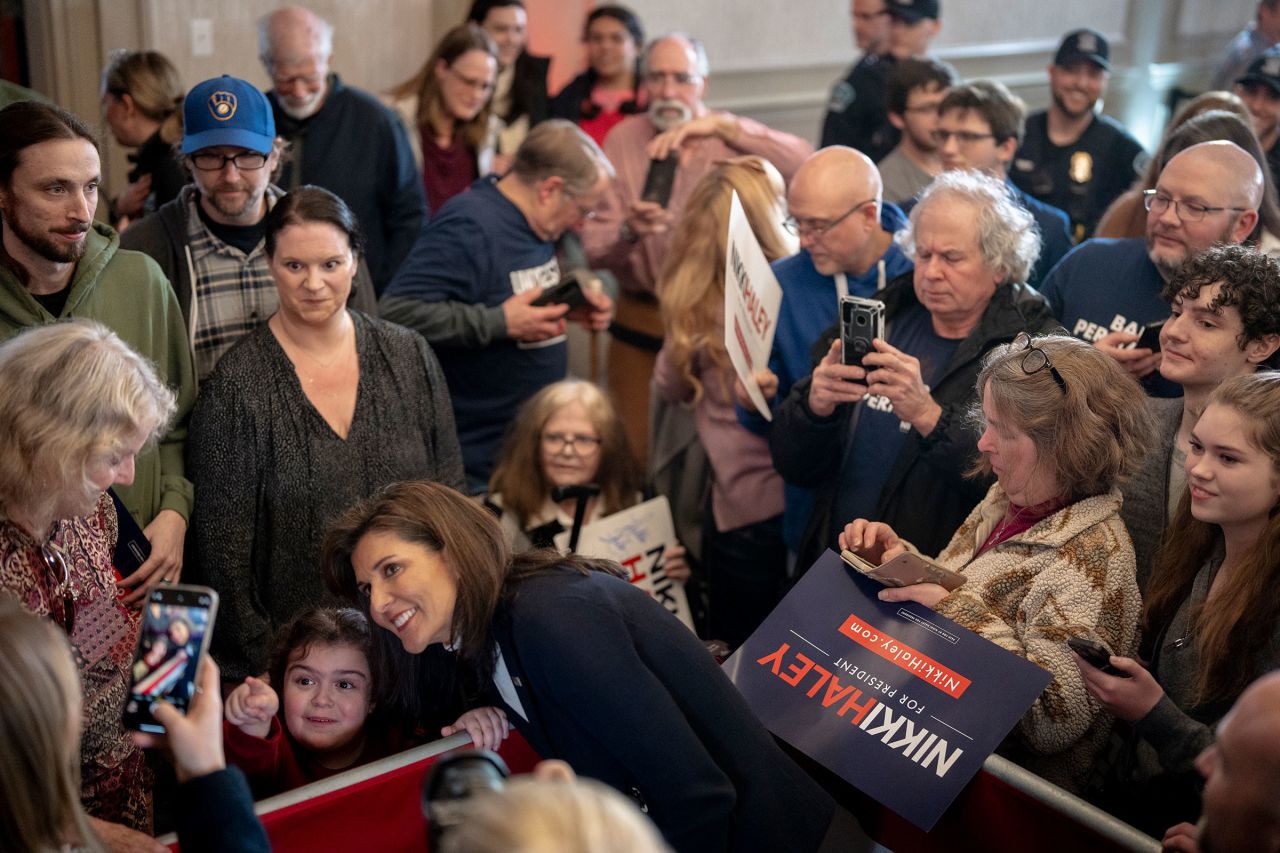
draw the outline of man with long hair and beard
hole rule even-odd
[[[157,265],[143,254],[119,249],[119,237],[111,227],[94,221],[101,181],[100,155],[96,140],[83,122],[58,107],[32,102],[18,102],[0,110],[0,341],[26,330],[73,316],[101,321],[157,368],[161,381],[177,390],[179,408],[170,433],[138,454],[134,482],[116,489],[124,505],[142,527],[152,547],[151,556],[120,585],[129,590],[125,602],[139,608],[151,587],[163,580],[179,581],[193,489],[184,472],[185,419],[197,393],[190,350],[177,299]]]

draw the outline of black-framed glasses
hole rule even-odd
[[[73,632],[75,621],[75,609],[70,580],[70,573],[65,554],[57,544],[49,541],[40,544],[40,553],[55,583],[54,592],[62,598],[62,612],[60,622],[66,634],[70,636]]]
[[[268,155],[257,152],[246,151],[231,155],[227,155],[211,152],[197,152],[190,157],[196,168],[205,171],[221,171],[228,162],[234,163],[237,169],[244,171],[251,171],[263,168],[266,164]]]
[[[1025,350],[1021,362],[1021,368],[1025,375],[1032,375],[1047,368],[1064,395],[1068,392],[1067,385],[1064,379],[1052,363],[1047,353],[1041,348],[1034,345],[1032,337],[1027,332],[1021,332],[1013,339],[1012,346],[1014,350]]]
[[[853,214],[867,205],[878,202],[878,199],[873,197],[860,202],[836,218],[827,222],[808,220],[801,221],[792,216],[788,216],[782,223],[783,227],[794,236],[811,236],[815,238],[819,238]]]
[[[1185,222],[1201,222],[1208,213],[1228,211],[1243,212],[1249,208],[1207,206],[1200,203],[1177,199],[1157,189],[1148,189],[1143,191],[1143,202],[1146,210],[1158,214],[1163,214],[1172,205],[1178,218]]]
[[[978,133],[970,131],[951,131],[938,129],[931,132],[931,136],[935,144],[939,146],[944,146],[954,137],[959,145],[968,145],[984,139],[995,139],[994,133]]]
[[[602,441],[600,437],[581,434],[574,434],[554,432],[542,434],[542,442],[546,449],[554,453],[561,453],[572,447],[579,455],[586,456],[593,454],[600,448]]]

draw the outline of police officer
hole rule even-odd
[[[821,146],[846,145],[858,149],[876,162],[887,154],[899,143],[900,131],[889,122],[887,108],[887,78],[896,59],[916,58],[926,55],[930,43],[941,29],[939,0],[887,0],[885,11],[889,16],[890,26],[888,44],[881,52],[869,51],[851,70],[848,76],[833,88],[823,126]]]
[[[1082,29],[1066,34],[1048,70],[1052,97],[1051,107],[1028,116],[1024,141],[1016,154],[1010,176],[1015,183],[1033,197],[1065,211],[1071,220],[1072,234],[1077,242],[1089,236],[1111,202],[1131,186],[1145,163],[1145,152],[1131,134],[1113,118],[1095,113],[1096,104],[1105,93],[1110,69],[1108,43],[1101,33],[1091,29]]]

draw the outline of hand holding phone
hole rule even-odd
[[[1135,345],[1135,349],[1150,349],[1153,353],[1161,351],[1160,336],[1161,330],[1165,324],[1165,320],[1155,322],[1146,324],[1143,329]]]
[[[863,367],[863,357],[874,351],[873,340],[884,337],[885,305],[882,301],[851,296],[841,297],[840,304],[842,355],[842,364]]]
[[[588,304],[578,272],[574,271],[566,275],[556,284],[543,290],[541,294],[530,303],[534,306],[541,307],[551,305],[567,305],[572,310]]]
[[[1114,667],[1110,662],[1111,653],[1100,643],[1091,639],[1079,637],[1069,637],[1066,642],[1072,650],[1090,665],[1104,673],[1115,676],[1125,678],[1130,677]]]
[[[651,159],[641,195],[641,200],[655,203],[665,209],[669,204],[674,185],[675,176],[679,163],[679,152],[675,151],[662,159]]]
[[[163,585],[152,589],[143,611],[142,625],[132,667],[132,683],[125,703],[124,724],[127,729],[162,734],[166,728],[153,717],[152,706],[158,700],[163,700],[185,715],[196,691],[195,678],[201,661],[206,658],[218,603],[217,593],[208,587],[180,585]]]

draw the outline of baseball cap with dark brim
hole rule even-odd
[[[1101,33],[1092,29],[1081,29],[1067,33],[1054,56],[1053,65],[1066,68],[1083,61],[1089,61],[1106,71],[1111,71],[1109,59],[1109,44]]]
[[[886,10],[890,15],[912,25],[924,19],[938,19],[940,15],[940,5],[939,0],[889,0]]]
[[[226,75],[199,83],[187,95],[184,101],[184,132],[181,150],[183,154],[190,154],[206,148],[223,145],[234,146],[265,154],[272,152],[276,131],[272,110],[265,94],[247,81]]]
[[[1267,50],[1251,63],[1244,74],[1233,82],[1240,84],[1256,83],[1268,86],[1275,94],[1280,94],[1280,50],[1274,47]]]

